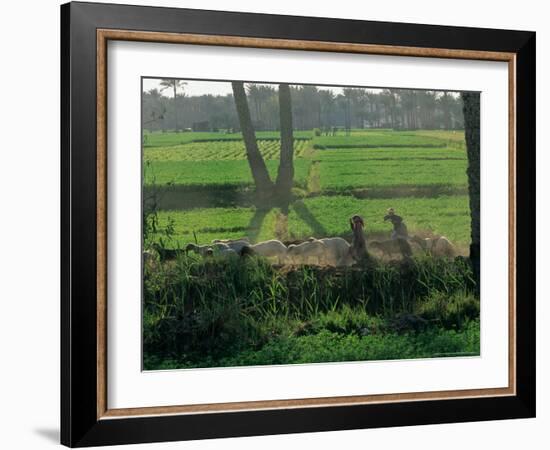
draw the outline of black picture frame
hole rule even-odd
[[[321,431],[535,417],[535,114],[535,36],[533,32],[257,14],[75,2],[61,6],[61,343],[61,444],[73,447]],[[296,408],[222,413],[161,415],[110,419],[98,418],[97,370],[98,352],[97,339],[97,220],[96,58],[98,29],[130,30],[366,44],[413,47],[508,52],[516,54],[516,237],[516,395],[510,396]]]

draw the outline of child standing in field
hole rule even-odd
[[[408,233],[407,228],[401,216],[395,214],[395,210],[392,208],[387,209],[387,214],[384,218],[384,221],[391,221],[393,226],[393,230],[391,234],[391,239],[393,240],[401,238],[404,239],[408,239]]]

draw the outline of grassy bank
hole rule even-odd
[[[182,256],[176,262],[147,264],[144,281],[143,334],[145,369],[228,366],[429,357],[479,354],[479,300],[475,297],[470,265],[466,260],[447,261],[428,259],[418,259],[405,263],[343,269],[324,269],[309,267],[278,269],[257,258],[207,261]]]

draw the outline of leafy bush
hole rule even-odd
[[[248,365],[267,365],[328,362],[383,360],[455,356],[479,356],[479,321],[471,321],[460,331],[433,328],[423,333],[398,335],[394,333],[387,334],[359,336],[355,334],[347,335],[323,330],[316,334],[303,336],[286,336],[277,338],[270,341],[260,349],[248,349],[217,360],[207,355],[200,362],[201,367],[221,366],[226,367]],[[146,369],[163,369],[196,367],[195,363],[174,358],[163,359],[147,354],[144,363]]]
[[[457,292],[450,295],[440,291],[434,291],[429,296],[418,303],[417,312],[424,319],[437,322],[446,328],[460,328],[465,322],[478,318],[480,313],[480,301],[471,293]]]
[[[479,316],[479,304],[472,293],[471,269],[465,260],[452,261],[421,259],[406,263],[342,269],[321,268],[304,266],[293,270],[274,268],[262,259],[206,260],[193,256],[180,255],[177,260],[158,265],[146,265],[144,279],[143,344],[150,368],[159,368],[164,360],[178,361],[181,367],[203,367],[221,365],[242,357],[246,363],[261,364],[300,362],[304,359],[319,361],[389,358],[420,351],[403,349],[411,343],[395,336],[431,332],[435,329],[452,328],[458,331]],[[361,342],[369,336],[371,344],[379,342],[374,336],[386,339],[386,349],[358,351]],[[428,327],[417,327],[418,320],[426,321]],[[336,347],[321,348],[327,345],[329,337]],[[450,351],[460,351],[459,347],[449,344]],[[289,352],[292,346],[292,352],[305,352],[303,357]]]

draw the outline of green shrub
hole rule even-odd
[[[341,269],[310,267],[305,266],[295,269],[277,269],[261,258],[206,260],[194,255],[186,256],[182,254],[174,261],[146,265],[144,276],[143,335],[144,354],[155,355],[159,361],[176,360],[181,364],[196,367],[222,364],[223,359],[261,350],[275,341],[284,342],[269,351],[277,353],[265,358],[269,361],[282,361],[286,341],[329,334],[335,339],[357,337],[399,335],[426,331],[426,327],[417,327],[417,315],[430,326],[459,329],[479,316],[479,303],[472,293],[471,270],[466,260],[451,261],[427,259],[414,260],[407,263]],[[403,352],[389,349],[372,354],[372,358],[398,354]],[[348,349],[330,358],[347,358]],[[310,350],[315,356],[322,352]],[[308,341],[312,346],[320,341]]]
[[[400,335],[393,333],[360,336],[355,334],[349,335],[322,330],[316,334],[300,336],[276,336],[259,349],[247,349],[219,359],[213,358],[209,355],[204,355],[200,362],[194,362],[173,358],[161,358],[154,355],[146,354],[144,360],[145,369],[164,369],[194,367],[222,367],[241,366],[314,363],[327,362],[383,360],[459,356],[474,356],[479,355],[480,336],[479,331],[479,320],[468,322],[463,330],[458,331],[432,328],[422,333]]]
[[[446,328],[460,328],[465,322],[478,318],[480,313],[480,302],[472,293],[460,292],[449,294],[439,291],[434,291],[427,297],[418,302],[416,311],[418,315],[429,321],[434,321]]]

